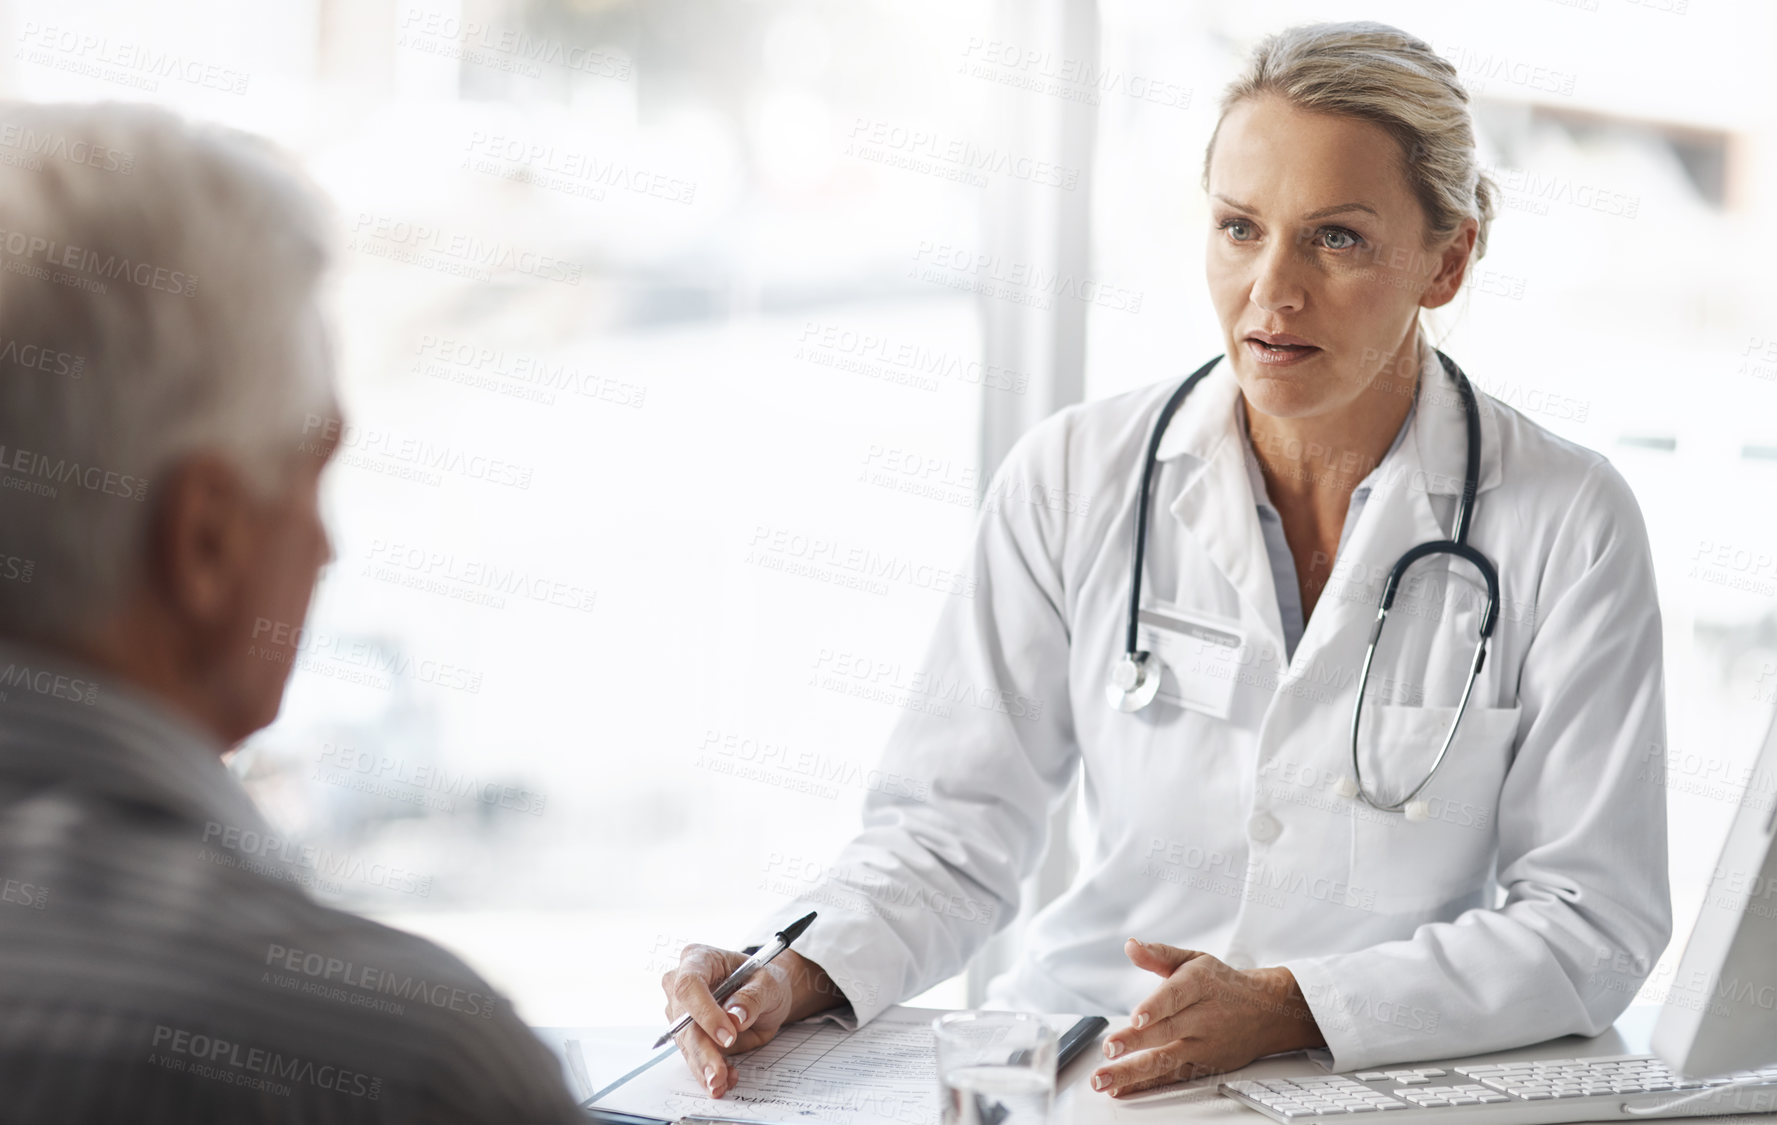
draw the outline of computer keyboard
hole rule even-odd
[[[1373,1114],[1392,1123],[1439,1122],[1451,1125],[1521,1125],[1661,1116],[1674,1117],[1777,1111],[1777,1065],[1706,1079],[1680,1079],[1653,1055],[1398,1068],[1289,1078],[1223,1082],[1221,1092],[1287,1125],[1347,1119],[1354,1114]]]

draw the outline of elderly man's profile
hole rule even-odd
[[[0,127],[38,157],[0,165],[0,886],[0,1118],[28,1121],[568,1121],[578,1115],[555,1060],[490,986],[454,956],[423,940],[318,903],[292,877],[268,827],[220,756],[276,716],[317,575],[332,553],[317,507],[317,484],[332,447],[305,443],[305,419],[336,416],[329,343],[317,296],[328,262],[324,209],[273,148],[246,135],[140,107],[0,105]],[[394,1003],[380,985],[419,981]]]

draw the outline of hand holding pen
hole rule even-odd
[[[787,947],[816,916],[810,914],[787,928],[751,958],[744,954],[696,944],[685,947],[678,967],[662,976],[662,985],[668,998],[667,1015],[677,1021],[667,1035],[676,1035],[688,1068],[715,1098],[730,1091],[739,1075],[725,1055],[750,1050],[770,1041],[782,1025],[847,1002],[843,994],[820,967]],[[754,964],[726,994],[723,988],[749,964]]]

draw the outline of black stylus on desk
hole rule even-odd
[[[1057,1077],[1108,1025],[1108,1020],[1100,1015],[1081,1018],[1059,1038],[1056,1067]],[[1027,1063],[1030,1057],[1030,1049],[1021,1049],[1010,1057],[1010,1065],[1021,1066]]]
[[[1057,1075],[1088,1046],[1092,1044],[1103,1030],[1108,1027],[1108,1020],[1102,1016],[1089,1016],[1078,1021],[1058,1040]]]
[[[1082,1017],[1059,1038],[1055,1072],[1058,1081],[1060,1073],[1108,1026],[1108,1020],[1101,1016]],[[999,1125],[1011,1113],[1006,1105],[985,1095],[975,1094],[976,1119],[982,1125]],[[1030,1049],[1022,1049],[1011,1056],[1010,1065],[1017,1066],[1027,1063],[1030,1057]]]

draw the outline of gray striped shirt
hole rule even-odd
[[[219,758],[220,746],[147,695],[40,650],[0,642],[0,1120],[38,1122],[512,1122],[581,1120],[554,1057],[516,1018],[508,1002],[460,960],[427,941],[318,903],[305,891],[302,849],[277,838]]]

